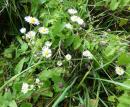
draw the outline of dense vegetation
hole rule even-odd
[[[130,29],[129,25],[130,11],[130,0],[1,0],[0,3],[0,65],[0,107],[130,107],[130,45]]]

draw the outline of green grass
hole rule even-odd
[[[129,6],[129,0],[80,0],[50,0],[17,0],[9,1],[0,1],[0,19],[4,20],[7,24],[0,23],[1,30],[0,45],[0,103],[1,107],[72,107],[130,107],[129,99],[130,95],[129,94],[130,87],[129,82],[130,71],[129,36],[129,15],[130,11]],[[73,8],[77,10],[76,15],[83,19],[85,24],[79,25],[78,22],[73,22],[70,17],[73,16],[68,13],[68,8]],[[36,18],[40,21],[40,25],[36,26],[28,23],[23,18],[28,15]],[[46,41],[51,41],[52,45],[48,48],[51,52],[51,57],[48,58],[42,54],[46,53],[42,49],[45,45]],[[38,29],[43,26],[49,30],[49,34],[41,34]],[[120,66],[125,72],[122,76],[116,73],[116,66]],[[35,31],[37,35],[33,38],[28,38],[27,33],[29,30]],[[23,83],[28,83],[30,90],[24,93],[22,91]],[[83,52],[87,50],[92,54],[92,59],[87,56],[83,56]],[[71,29],[67,29],[64,25],[69,22],[74,27]],[[19,30],[24,26],[27,30],[25,34],[21,34]],[[72,58],[68,60],[64,57],[68,54],[70,54]],[[62,62],[61,66],[56,65],[58,61]],[[41,81],[37,84],[36,82],[37,77]],[[35,86],[31,89],[31,85]]]

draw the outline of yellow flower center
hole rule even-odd
[[[42,29],[41,32],[46,32],[46,29]]]
[[[31,23],[35,23],[35,18],[31,18],[31,22],[30,20]]]
[[[48,50],[46,50],[45,53],[46,57],[49,53]]]

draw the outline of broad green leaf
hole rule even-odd
[[[109,96],[108,99],[108,101],[115,102],[116,96]]]
[[[119,2],[121,6],[122,7],[128,5],[128,4],[130,1],[130,0],[119,0]]]
[[[128,19],[124,18],[121,18],[119,22],[119,26],[122,27],[122,26],[127,24],[128,23]]]
[[[9,104],[9,107],[18,107],[14,99],[13,102],[12,100]]]
[[[22,107],[33,107],[31,103],[25,102],[24,102],[19,106]]]
[[[111,10],[116,10],[118,8],[119,4],[120,3],[116,0],[111,0],[110,7]]]
[[[130,64],[130,54],[124,53],[122,53],[118,59],[118,64],[121,65],[125,65]]]
[[[20,73],[22,70],[24,64],[26,60],[25,57],[24,58],[20,60],[20,63],[19,61],[14,70],[15,74]]]
[[[66,38],[64,43],[65,47],[67,47],[71,45],[72,45],[72,44],[74,40],[74,36],[72,35],[70,35],[70,36]]]
[[[41,80],[44,80],[45,81],[49,79],[54,77],[55,76],[60,76],[63,72],[64,74],[65,70],[61,68],[57,67],[56,68],[45,70],[41,72],[39,76]]]
[[[77,35],[74,39],[73,43],[73,47],[75,50],[79,48],[82,42],[82,39],[78,36]]]
[[[47,97],[52,97],[53,96],[53,92],[52,91],[48,89],[48,90],[43,89],[42,93],[40,94]]]
[[[25,52],[28,48],[28,47],[27,43],[23,43],[21,46],[21,52]]]
[[[14,49],[14,45],[11,45],[9,48],[5,49],[3,55],[4,53],[4,57],[8,58],[12,58],[13,56]]]

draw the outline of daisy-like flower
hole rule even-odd
[[[68,9],[68,13],[72,15],[77,13],[77,10],[75,9]]]
[[[62,66],[62,61],[58,61],[57,64],[58,66]]]
[[[79,24],[79,25],[83,25],[84,23],[83,19],[82,19],[78,16],[72,15],[74,16],[70,16],[72,17],[70,18],[72,22],[75,22]]]
[[[26,27],[25,29],[24,27],[20,29],[21,34],[22,33],[26,33]]]
[[[23,83],[22,86],[21,92],[25,94],[28,92],[29,88],[29,84],[27,83]]]
[[[115,70],[116,74],[121,75],[123,75],[125,73],[124,69],[118,66],[116,66]]]
[[[40,83],[40,79],[38,78],[36,78],[35,83],[38,84]]]
[[[44,27],[41,27],[38,29],[39,33],[44,34],[48,34],[49,33],[49,29]]]
[[[42,53],[43,57],[48,58],[50,58],[52,56],[52,52],[50,48],[49,50],[49,47],[44,46],[42,49]]]
[[[70,61],[72,57],[70,54],[67,54],[65,57],[67,61]]]
[[[79,25],[83,25],[84,23],[83,19],[79,18],[78,18],[77,22]]]
[[[23,19],[25,19],[25,21],[31,24],[38,25],[40,24],[38,19],[34,17],[28,16],[27,16]]]
[[[68,29],[73,29],[73,27],[70,23],[66,23],[68,24],[65,24],[65,27]]]
[[[52,42],[48,41],[46,41],[45,44],[45,46],[50,47],[52,44]]]
[[[92,59],[93,57],[93,56],[90,51],[87,50],[82,53],[83,56],[89,58],[87,59]]]
[[[29,31],[26,35],[26,39],[34,39],[36,34],[36,32],[34,31]]]
[[[70,17],[71,21],[73,22],[77,22],[77,20],[81,17],[77,16],[74,15]]]

